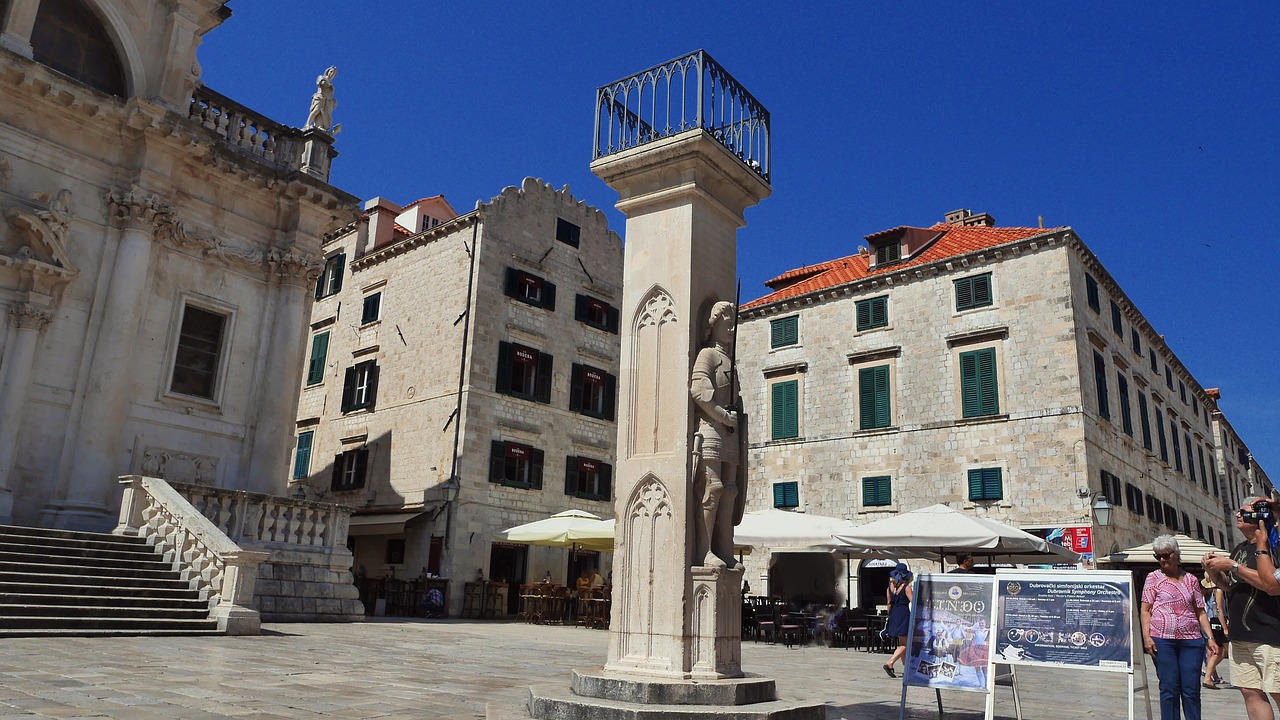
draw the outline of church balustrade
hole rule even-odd
[[[345,547],[351,509],[345,506],[193,484],[170,483],[197,511],[223,533],[237,542],[248,541],[253,544],[296,546],[327,549]]]
[[[262,160],[281,169],[294,170],[300,168],[302,144],[300,139],[302,131],[271,120],[206,87],[199,86],[193,91],[188,117],[214,132],[236,151]]]

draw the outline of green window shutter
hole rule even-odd
[[[1127,380],[1123,374],[1118,374],[1117,377],[1118,398],[1120,405],[1123,432],[1130,437],[1134,437],[1134,431],[1130,406],[1128,384]]]
[[[999,395],[995,351],[994,347],[960,353],[962,408],[962,415],[966,418],[999,414]]]
[[[889,365],[859,369],[860,430],[890,427]]]
[[[323,381],[329,337],[328,331],[314,335],[308,367],[307,385],[317,384]]]
[[[1091,275],[1087,274],[1085,276],[1086,281],[1087,301],[1090,308],[1096,312],[1100,312],[1100,302],[1097,282]]]
[[[887,326],[887,296],[882,296],[856,302],[856,329],[860,331],[880,327]]]
[[[771,321],[771,348],[776,348],[794,345],[798,342],[798,316],[792,316]]]
[[[1101,418],[1110,420],[1109,399],[1108,395],[1105,360],[1100,354],[1095,351],[1094,354],[1095,376],[1095,381],[1098,399],[1098,413]]]
[[[776,482],[773,487],[774,493],[774,506],[778,508],[791,508],[798,507],[798,483],[794,481],[787,482]]]
[[[1002,480],[1002,468],[979,468],[968,470],[969,500],[974,501],[990,501],[1003,499]]]
[[[1143,447],[1147,450],[1153,450],[1152,443],[1150,421],[1148,406],[1145,394],[1139,392],[1138,397],[1140,421],[1142,436]]]
[[[986,274],[954,280],[955,292],[956,310],[959,311],[991,305],[993,301],[991,289],[991,274]]]
[[[887,506],[891,504],[891,479],[889,475],[863,478],[863,506]]]
[[[968,472],[968,493],[970,501],[982,499],[983,485],[983,473],[982,469],[970,469]]]
[[[579,482],[578,457],[574,456],[567,456],[565,462],[566,468],[564,495],[575,495],[579,489]]]
[[[314,431],[306,431],[298,435],[295,457],[293,479],[306,479],[309,475],[309,467],[314,435]]]
[[[964,278],[955,281],[954,285],[955,289],[955,294],[956,310],[958,311],[967,309],[973,306],[973,296],[972,283],[970,278]]]
[[[771,435],[773,440],[789,439],[798,437],[798,380],[791,380],[772,384],[772,431]]]
[[[869,300],[865,300],[856,302],[856,329],[860,331],[868,329],[872,327],[871,310],[871,305]]]

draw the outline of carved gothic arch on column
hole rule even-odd
[[[685,567],[683,562],[669,562],[666,553],[683,545],[676,536],[677,528],[672,508],[672,498],[665,483],[652,473],[647,473],[636,485],[624,505],[621,534],[616,550],[624,555],[621,567],[628,569],[621,577],[621,587],[613,592],[614,603],[621,603],[620,611],[612,614],[621,625],[619,636],[622,640],[621,657],[639,661],[652,656],[658,648],[653,647],[654,638],[661,634],[655,626],[661,619],[655,593],[674,592],[684,581],[677,571]]]
[[[664,393],[658,392],[665,374],[675,373],[683,386],[688,367],[665,367],[673,362],[671,349],[678,347],[677,338],[671,335],[668,326],[679,322],[675,301],[664,287],[654,284],[638,304],[630,324],[632,356],[630,360],[634,375],[628,405],[630,416],[628,424],[629,434],[626,451],[630,456],[658,454],[664,446],[660,438],[662,419],[669,409],[664,407]]]

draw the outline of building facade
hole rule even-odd
[[[781,506],[863,522],[940,502],[1048,536],[1070,538],[1076,550],[1106,554],[1175,530],[1222,545],[1233,542],[1232,499],[1262,473],[1249,474],[1220,451],[1223,433],[1231,433],[1216,405],[1217,395],[1204,389],[1072,229],[996,227],[990,216],[958,211],[930,228],[901,227],[870,235],[859,254],[787,272],[767,283],[774,292],[744,306],[739,341],[744,403],[758,414],[751,427],[749,509]],[[1109,526],[1099,527],[1091,511],[1100,493],[1114,508]],[[752,576],[769,572],[767,553],[752,555]]]
[[[437,195],[402,207],[378,197],[366,203],[367,218],[326,240],[325,269],[317,284],[307,367],[300,385],[294,479],[309,497],[355,506],[350,535],[358,575],[381,578],[448,577],[450,612],[461,610],[463,583],[482,576],[511,586],[550,575],[559,584],[585,564],[606,573],[608,559],[586,553],[565,563],[566,550],[495,543],[493,533],[574,507],[610,519],[619,345],[617,306],[621,299],[622,243],[599,211],[532,177],[460,217]],[[507,593],[510,612],[519,598]]]
[[[327,183],[333,139],[324,127],[296,130],[254,113],[200,84],[196,47],[231,14],[219,1],[11,0],[0,5],[0,229],[0,303],[8,320],[0,323],[0,522],[102,530],[116,525],[120,475],[135,473],[225,488],[277,493],[285,491],[296,397],[270,390],[298,384],[313,278],[320,270],[320,236],[357,215],[356,199]],[[301,89],[299,115],[304,115],[306,89]]]

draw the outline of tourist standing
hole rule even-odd
[[[1171,535],[1160,535],[1152,542],[1153,554],[1160,567],[1147,576],[1141,598],[1141,615],[1144,646],[1154,659],[1159,680],[1161,720],[1201,720],[1200,687],[1200,671],[1207,644],[1210,653],[1218,653],[1217,644],[1212,638],[1203,598],[1196,578],[1181,568],[1178,543]]]
[[[899,562],[890,573],[890,583],[886,593],[888,609],[888,617],[885,630],[885,637],[897,637],[898,644],[890,658],[883,668],[890,677],[897,677],[894,667],[898,660],[904,659],[906,651],[906,642],[910,624],[910,606],[913,596],[913,592],[911,584],[912,574],[905,563]]]

